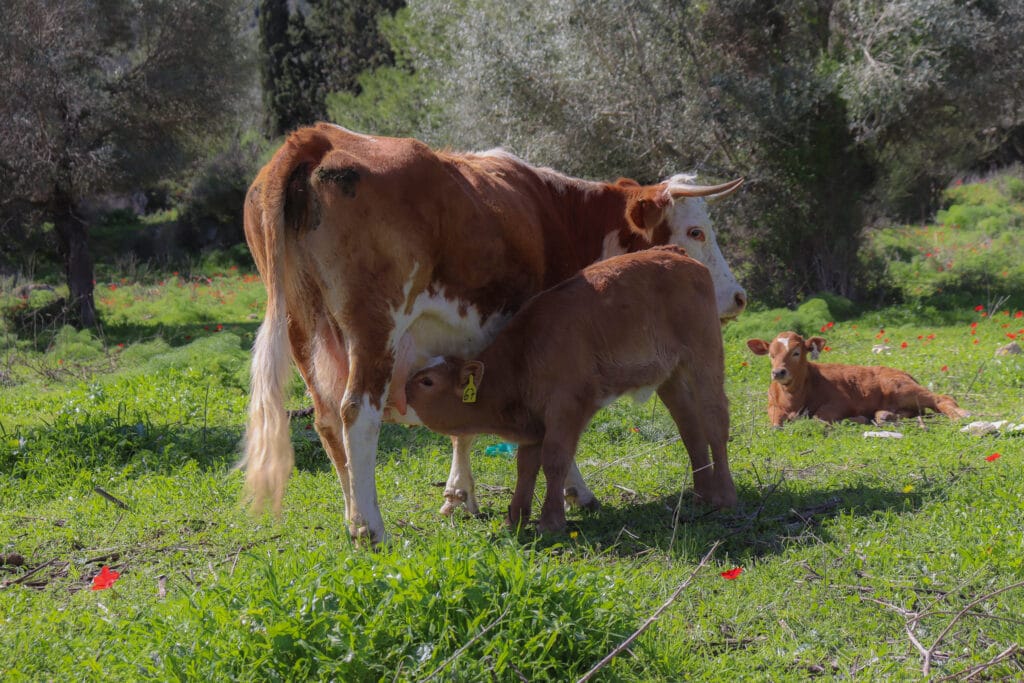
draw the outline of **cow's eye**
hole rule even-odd
[[[792,354],[793,357],[799,357],[801,352],[800,351],[799,349],[795,350],[794,350]]]
[[[419,380],[421,385],[427,387],[432,387],[434,383],[430,377],[424,377]]]
[[[699,228],[694,227],[689,229],[687,233],[690,238],[701,242],[705,241],[705,234],[703,230]]]

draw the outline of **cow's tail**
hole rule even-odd
[[[256,511],[270,507],[275,513],[280,511],[282,499],[294,462],[289,420],[285,408],[284,393],[291,376],[291,365],[285,292],[288,274],[285,267],[286,240],[288,231],[297,229],[306,216],[303,205],[308,201],[308,181],[310,169],[323,155],[328,145],[312,128],[293,133],[250,190],[245,212],[246,236],[267,290],[267,302],[264,320],[257,333],[252,354],[250,399],[243,455],[238,465],[246,471],[246,493]]]
[[[287,332],[287,313],[285,307],[283,205],[275,211],[277,202],[267,202],[263,196],[256,216],[246,219],[260,221],[262,227],[249,237],[263,240],[255,249],[262,247],[263,265],[261,269],[267,291],[267,302],[264,320],[257,333],[252,353],[250,398],[243,456],[239,464],[246,472],[246,491],[254,510],[262,510],[269,503],[275,512],[279,511],[284,492],[294,461],[288,417],[284,405],[284,389],[290,378],[291,369]],[[273,191],[269,186],[263,191]]]

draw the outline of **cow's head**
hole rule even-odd
[[[786,387],[795,382],[799,384],[806,375],[809,356],[817,356],[826,344],[826,339],[816,336],[805,340],[796,332],[782,332],[771,342],[759,339],[751,339],[746,342],[748,347],[755,355],[769,355],[771,362],[771,379]]]
[[[707,202],[729,195],[743,183],[741,178],[720,185],[704,186],[691,184],[692,176],[678,175],[656,185],[639,187],[627,204],[627,218],[631,229],[651,244],[673,244],[683,247],[690,256],[703,263],[710,271],[714,284],[719,315],[723,323],[735,318],[744,310],[747,300],[745,291],[737,282],[719,248],[707,210]],[[630,181],[620,178],[619,185],[628,186]]]

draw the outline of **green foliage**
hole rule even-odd
[[[434,84],[426,78],[399,67],[386,66],[361,74],[358,80],[359,94],[343,91],[328,94],[325,99],[328,119],[352,130],[398,137],[414,137],[435,126],[440,114],[437,104],[429,103]]]
[[[726,327],[724,333],[727,339],[744,340],[752,338],[770,339],[783,331],[794,331],[806,337],[826,332],[825,325],[838,321],[850,319],[855,309],[850,301],[835,295],[821,295],[810,298],[794,310],[782,308],[744,314],[738,321]]]
[[[905,226],[877,230],[872,233],[869,251],[888,263],[888,278],[897,296],[910,301],[941,308],[964,308],[981,305],[990,310],[996,307],[1024,307],[1024,251],[1019,235],[1024,223],[1024,202],[1014,196],[1022,182],[1017,174],[1001,174],[973,183],[959,183],[949,188],[944,195],[949,206],[937,214],[935,225]]]
[[[386,40],[378,31],[378,20],[393,13],[405,4],[403,0],[359,0],[313,0],[289,15],[288,3],[278,0],[263,0],[260,4],[260,25],[264,103],[268,118],[267,131],[271,137],[280,135],[298,126],[324,119],[328,112],[327,94],[341,92],[358,94],[362,88],[359,73],[392,64],[393,57]]]

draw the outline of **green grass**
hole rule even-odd
[[[1024,302],[992,309],[977,289],[964,291],[962,304],[914,298],[904,307],[865,312],[835,298],[811,299],[798,310],[748,314],[725,331],[732,428],[730,458],[741,501],[736,511],[710,512],[693,501],[689,463],[662,405],[619,401],[600,412],[582,438],[577,461],[604,506],[595,514],[571,513],[568,535],[510,534],[501,524],[514,480],[514,461],[484,451],[495,439],[481,439],[473,453],[483,517],[438,516],[450,456],[448,440],[422,429],[384,427],[376,481],[392,543],[376,552],[353,546],[344,529],[342,492],[306,417],[292,422],[298,459],[280,520],[250,517],[239,503],[243,476],[233,469],[245,420],[248,352],[262,309],[262,286],[252,275],[225,267],[194,275],[147,272],[139,280],[111,278],[98,283],[102,335],[42,325],[29,332],[9,321],[59,295],[36,292],[28,303],[7,293],[0,398],[0,557],[22,564],[0,564],[0,680],[376,680],[533,681],[574,681],[638,628],[692,573],[714,543],[722,542],[709,563],[651,627],[597,676],[597,680],[921,680],[923,658],[906,631],[933,650],[931,680],[983,666],[982,678],[1013,681],[1024,677],[1024,657],[1019,651],[987,667],[1006,648],[1024,641],[1024,524],[1024,435],[970,436],[942,417],[900,423],[901,440],[864,438],[875,427],[800,421],[773,432],[765,414],[768,362],[747,352],[744,340],[793,328],[829,339],[823,361],[890,365],[908,370],[922,383],[954,396],[977,418],[1024,422],[1024,356],[994,357],[994,350],[1024,332]],[[105,563],[122,575],[111,590],[89,591],[91,579]],[[298,379],[290,386],[289,409],[307,405]],[[922,235],[896,227],[888,238],[906,246]],[[738,565],[745,571],[731,582],[718,574]],[[126,510],[96,492],[96,486],[126,505]],[[1021,264],[1020,244],[1005,249]]]

